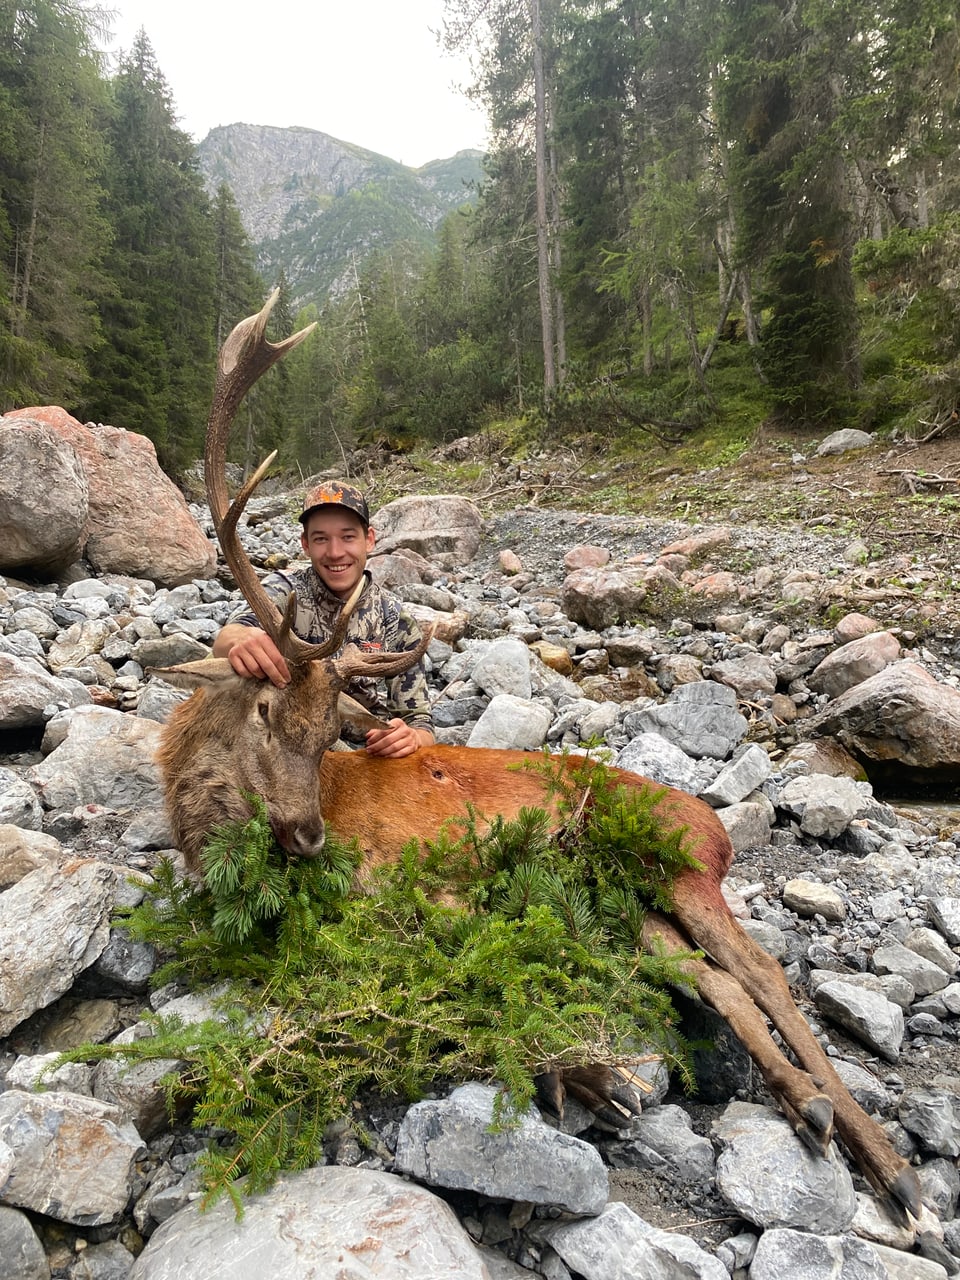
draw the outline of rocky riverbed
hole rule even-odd
[[[960,834],[952,810],[910,808],[922,789],[947,798],[960,760],[960,654],[953,626],[952,566],[936,542],[921,556],[890,541],[877,558],[855,531],[789,524],[761,525],[550,509],[528,502],[506,511],[412,494],[376,516],[383,552],[373,569],[438,629],[429,653],[439,740],[477,745],[576,748],[598,743],[619,763],[714,803],[739,852],[726,889],[743,926],[781,961],[800,1005],[861,1105],[878,1116],[917,1169],[932,1213],[913,1235],[886,1218],[841,1154],[826,1163],[806,1155],[722,1025],[705,1026],[717,1048],[699,1061],[700,1096],[690,1099],[655,1073],[641,1118],[630,1130],[604,1134],[573,1108],[567,1126],[584,1140],[560,1153],[555,1130],[532,1124],[518,1171],[505,1178],[481,1085],[413,1110],[370,1098],[360,1120],[371,1144],[361,1149],[351,1128],[329,1134],[327,1167],[308,1182],[285,1178],[248,1230],[274,1250],[278,1275],[334,1274],[302,1241],[353,1239],[369,1198],[394,1194],[382,1174],[407,1173],[455,1209],[449,1220],[429,1201],[393,1206],[412,1232],[439,1242],[431,1276],[655,1277],[942,1277],[959,1265],[960,1121]],[[151,759],[160,724],[179,694],[147,671],[200,655],[238,600],[228,578],[203,578],[171,588],[79,564],[52,583],[8,574],[0,589],[0,1067],[0,1278],[213,1275],[233,1216],[196,1216],[195,1153],[210,1136],[166,1123],[153,1078],[79,1066],[30,1093],[45,1056],[74,1043],[136,1033],[142,1008],[177,999],[190,1018],[210,1011],[181,992],[148,993],[153,958],[109,923],[113,905],[132,891],[122,877],[172,853]],[[290,499],[257,499],[241,537],[258,567],[281,567],[299,554]],[[358,1210],[351,1222],[316,1222],[325,1171],[335,1196]],[[272,1212],[310,1221],[287,1261],[274,1233]],[[467,1136],[443,1172],[433,1143],[446,1129]],[[426,1275],[423,1265],[399,1246],[386,1275]],[[197,505],[192,516],[209,533],[209,515]]]

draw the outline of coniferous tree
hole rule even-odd
[[[141,30],[112,85],[106,208],[114,229],[114,242],[105,263],[110,285],[100,310],[104,341],[92,361],[86,396],[88,416],[145,433],[153,440],[163,463],[173,471],[199,453],[210,393],[217,303],[214,227],[190,138],[177,127],[170,93],[145,33]]]
[[[221,183],[212,202],[212,210],[216,263],[215,320],[215,341],[218,348],[238,321],[258,310],[262,306],[265,293],[265,285],[255,265],[253,248],[244,227],[233,193],[226,183]],[[278,309],[274,307],[273,318],[275,325]]]
[[[99,210],[102,144],[100,129],[105,99],[94,14],[70,0],[33,0],[19,4],[0,2],[0,407],[55,400],[72,406],[86,355],[96,340],[97,328],[94,300],[98,287],[98,264],[108,235]]]
[[[494,199],[514,199],[510,219],[518,224],[519,234],[513,237],[513,249],[523,244],[531,259],[535,275],[543,398],[548,402],[565,378],[566,338],[563,302],[559,289],[561,200],[559,190],[561,160],[557,153],[554,127],[557,68],[557,43],[563,0],[446,0],[446,37],[449,48],[472,47],[479,55],[479,78],[474,93],[486,103],[494,142],[489,185],[496,184],[498,173],[514,175],[523,170],[526,180],[519,186],[507,185]],[[526,325],[514,325],[516,339]]]

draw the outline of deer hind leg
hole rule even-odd
[[[783,1055],[771,1037],[766,1022],[756,1004],[730,975],[706,959],[691,959],[685,966],[698,995],[727,1021],[760,1070],[768,1088],[804,1143],[819,1154],[825,1154],[833,1135],[833,1109],[830,1098],[816,1088],[808,1073],[793,1066]],[[644,932],[644,944],[652,949],[657,942],[669,952],[690,951],[694,945],[672,923],[660,916],[651,914],[647,920]]]
[[[872,1186],[899,1217],[905,1208],[915,1219],[921,1214],[920,1187],[914,1171],[894,1150],[880,1126],[859,1107],[843,1084],[794,1001],[779,963],[748,936],[724,907],[712,911],[701,901],[695,927],[686,935],[671,922],[655,916],[648,918],[646,934],[661,937],[668,950],[696,947],[706,952],[710,960],[691,962],[691,975],[701,996],[726,1019],[760,1069],[770,1091],[802,1140],[813,1149],[825,1152],[834,1127]],[[790,1064],[772,1040],[763,1013],[798,1060],[800,1070]]]

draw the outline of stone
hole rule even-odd
[[[814,1228],[825,1235],[846,1231],[853,1219],[857,1201],[850,1174],[831,1145],[826,1159],[809,1152],[783,1117],[763,1107],[737,1102],[730,1104],[713,1126],[713,1133],[723,1147],[717,1161],[717,1186],[723,1196],[745,1219],[767,1230],[776,1227]]]
[[[455,1089],[446,1099],[416,1103],[408,1110],[401,1124],[395,1159],[397,1170],[435,1186],[470,1189],[489,1196],[557,1206],[574,1213],[598,1214],[606,1202],[608,1190],[606,1171],[596,1148],[545,1125],[533,1109],[518,1118],[518,1122],[491,1132],[497,1091],[489,1086],[470,1084]]]
[[[240,1222],[227,1196],[203,1213],[195,1203],[175,1214],[156,1230],[130,1271],[129,1280],[176,1280],[180,1277],[229,1276],[231,1280],[301,1280],[308,1276],[358,1280],[377,1274],[399,1280],[489,1280],[489,1272],[451,1208],[430,1191],[383,1172],[334,1166],[281,1175],[270,1190],[247,1198]]]

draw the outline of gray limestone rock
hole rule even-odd
[[[490,1196],[559,1206],[571,1212],[594,1214],[600,1212],[607,1198],[607,1175],[596,1148],[546,1126],[532,1110],[513,1123],[491,1133],[497,1089],[476,1083],[457,1088],[447,1099],[417,1103],[407,1112],[400,1130],[396,1154],[397,1169],[431,1185],[475,1190]]]

